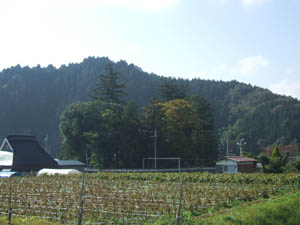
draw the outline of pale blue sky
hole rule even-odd
[[[0,70],[17,64],[33,66],[38,64],[45,66],[52,64],[58,67],[62,64],[81,61],[87,56],[107,56],[115,61],[123,59],[140,67],[147,72],[152,72],[160,75],[186,78],[190,79],[195,78],[222,80],[236,80],[267,88],[277,93],[294,96],[300,99],[300,68],[299,64],[300,54],[300,0],[25,0],[0,0]]]

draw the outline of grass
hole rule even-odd
[[[197,224],[210,225],[247,225],[295,225],[299,224],[300,218],[300,193],[288,194],[278,197],[264,201],[259,202],[251,205],[247,207],[239,208],[233,208],[225,213],[218,213],[206,218],[201,219],[201,218],[194,219],[193,223]]]
[[[205,216],[198,217],[194,217],[191,213],[187,211],[183,211],[182,216],[180,222],[181,225],[296,225],[300,224],[300,193],[286,194],[278,197],[274,197],[270,199],[266,200],[261,200],[254,203],[248,203],[230,208],[232,209],[221,210],[212,214],[208,214]],[[165,216],[160,218],[155,222],[150,225],[171,225],[176,224],[176,219],[175,215],[173,216]]]
[[[61,225],[61,223],[57,222],[52,222],[48,220],[44,219],[40,219],[33,217],[23,218],[13,217],[11,223],[11,225]],[[0,224],[3,225],[8,225],[8,218],[7,216],[3,216],[1,217],[0,218]]]

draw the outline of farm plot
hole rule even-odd
[[[86,176],[83,194],[83,224],[142,224],[146,221],[154,221],[162,215],[176,215],[179,202],[180,183],[181,174],[99,174]],[[75,223],[78,215],[81,184],[81,176],[46,176],[42,177],[31,177],[4,179],[0,180],[0,212],[7,215],[11,204],[13,216],[35,216],[70,223]],[[298,190],[299,179],[298,175],[228,175],[200,174],[184,174],[184,179],[182,201],[182,208],[190,211],[194,214],[199,215],[212,207],[216,208],[225,206],[235,201],[250,201],[260,198],[264,198],[277,193]],[[11,197],[9,194],[11,188]]]

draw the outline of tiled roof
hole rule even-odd
[[[255,159],[244,156],[226,156],[228,157],[223,157],[226,159],[238,162],[257,162],[257,160]]]

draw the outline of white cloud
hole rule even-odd
[[[258,75],[264,74],[266,69],[268,68],[270,64],[269,60],[260,55],[256,55],[258,56],[248,56],[240,60],[236,63],[230,63],[232,64],[226,63],[220,64],[215,67],[211,69],[206,73],[205,74],[204,78],[207,79],[221,80],[225,81],[236,80],[241,81],[239,82],[251,83],[258,78]]]
[[[291,96],[299,99],[300,101],[300,82],[298,81],[293,80],[289,79],[283,79],[276,83],[271,84],[269,87],[270,90],[278,94],[286,95],[287,96]]]
[[[232,74],[241,75],[255,75],[263,69],[265,69],[269,67],[269,61],[262,56],[260,55],[256,55],[258,56],[249,56],[244,58],[238,62],[238,63],[231,71]]]

